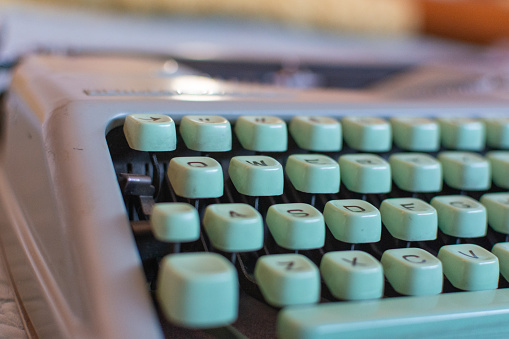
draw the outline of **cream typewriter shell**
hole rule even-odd
[[[333,115],[339,117],[347,115],[391,116],[408,115],[436,117],[442,115],[478,116],[487,112],[496,115],[509,114],[509,101],[505,98],[474,96],[460,100],[453,97],[434,100],[402,100],[381,91],[293,90],[264,86],[221,82],[195,75],[189,70],[173,72],[164,68],[165,60],[98,57],[33,56],[25,59],[16,71],[6,102],[6,114],[3,118],[0,151],[0,210],[3,217],[0,223],[1,239],[5,252],[11,277],[16,283],[16,291],[28,320],[40,338],[160,338],[162,334],[157,316],[148,293],[139,258],[105,139],[106,132],[122,124],[126,115],[133,113],[157,113],[170,115],[177,123],[186,114],[217,114],[233,120],[240,115],[253,114],[277,115],[283,118],[301,114]],[[490,298],[499,302],[492,307],[507,317],[509,313],[502,301],[509,303],[509,292],[505,290],[490,291]],[[480,303],[473,302],[472,311],[480,309]]]

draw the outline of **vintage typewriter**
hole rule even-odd
[[[504,94],[505,78],[497,73],[487,78],[470,70],[435,66],[361,67],[317,64],[285,65],[274,63],[175,60],[167,58],[41,55],[26,57],[18,66],[3,104],[0,178],[1,242],[29,334],[43,338],[220,338],[457,337],[507,337],[509,333],[509,175],[509,98]]]

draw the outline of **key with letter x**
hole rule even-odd
[[[323,257],[320,266],[320,271],[325,282],[331,292],[336,298],[348,300],[359,300],[379,298],[382,297],[384,288],[384,278],[382,266],[379,261],[369,254],[362,251],[335,251],[326,253]]]

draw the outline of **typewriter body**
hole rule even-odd
[[[11,87],[5,98],[0,144],[0,181],[1,239],[13,284],[31,334],[44,338],[142,338],[227,336],[260,338],[275,337],[355,337],[468,337],[509,335],[509,291],[503,275],[495,288],[479,291],[465,291],[449,286],[441,293],[429,296],[405,296],[393,291],[384,293],[384,297],[363,301],[340,301],[329,294],[323,282],[320,303],[283,308],[267,305],[254,282],[254,292],[244,287],[241,254],[215,250],[203,229],[198,243],[210,244],[195,251],[217,251],[236,266],[240,282],[238,320],[217,329],[188,329],[166,320],[152,296],[150,268],[146,266],[147,259],[160,261],[162,256],[177,251],[172,245],[157,243],[155,260],[146,249],[144,239],[153,237],[143,228],[149,223],[136,212],[130,213],[121,181],[122,160],[129,157],[132,174],[154,177],[156,171],[146,152],[128,150],[122,128],[127,116],[134,114],[169,115],[178,127],[184,116],[222,116],[234,126],[240,116],[274,116],[288,124],[296,116],[330,117],[340,121],[346,117],[368,117],[388,120],[395,117],[460,118],[509,117],[509,97],[498,87],[489,91],[475,90],[483,78],[476,73],[445,66],[416,67],[390,79],[387,86],[373,86],[371,90],[322,89],[294,89],[222,80],[202,76],[192,67],[174,68],[175,61],[159,59],[94,56],[34,56],[25,58],[15,71]],[[272,200],[266,197],[244,197],[226,182],[229,159],[236,155],[262,155],[267,152],[246,151],[240,146],[233,131],[233,152],[190,152],[178,135],[176,151],[157,152],[164,178],[170,160],[175,156],[215,157],[224,169],[225,184],[233,195],[233,202],[242,202],[257,208],[264,218],[271,204],[299,202],[286,178],[284,192]],[[330,251],[367,248],[333,241],[327,229],[324,248],[312,252],[280,248],[264,225],[265,254],[298,252],[319,264],[319,257]],[[321,212],[327,200],[354,198],[370,201],[379,208],[372,193],[356,195],[342,185],[339,193],[304,195],[302,203],[313,204]],[[477,200],[491,189],[469,190],[453,189],[445,185],[437,195],[469,195]],[[163,178],[167,193],[165,199],[191,202],[198,210],[201,218],[209,200],[183,199],[171,194],[171,185]],[[283,164],[291,153],[313,153],[296,146],[290,134],[288,151],[267,153]],[[506,242],[506,235],[489,230],[486,242],[473,240],[490,252],[493,242]],[[359,152],[345,145],[342,149],[325,153],[336,161],[341,154]],[[470,243],[471,238],[448,237],[444,244]],[[398,242],[400,248],[420,246],[415,242]],[[374,152],[387,159],[393,150]],[[504,192],[503,188],[490,184],[493,192]],[[438,251],[441,245],[430,240],[431,247]],[[420,197],[429,203],[433,193]],[[483,146],[477,153],[483,155],[489,148]],[[213,201],[221,204],[226,194]],[[181,251],[193,252],[182,245]],[[392,285],[385,280],[386,291]],[[394,197],[389,191],[383,198]],[[398,248],[392,241],[388,248]]]

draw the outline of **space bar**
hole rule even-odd
[[[490,337],[509,338],[509,289],[500,289],[490,291],[453,293],[424,297],[403,297],[361,302],[333,302],[307,306],[286,308],[279,313],[277,329],[278,337],[282,339],[291,338],[404,338],[412,337],[453,338],[469,338]]]

